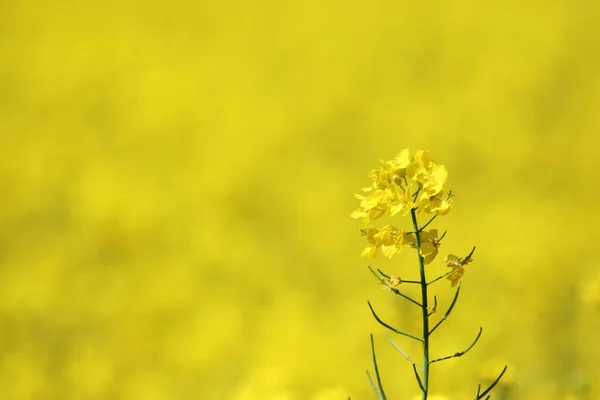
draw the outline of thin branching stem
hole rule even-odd
[[[385,274],[382,270],[378,268],[377,271],[379,274],[385,278],[390,279],[391,277],[391,275]]]
[[[427,223],[420,228],[419,232],[423,232],[427,226],[428,226],[436,219],[437,215],[436,213]]]
[[[386,281],[384,279],[377,275],[377,273],[369,266],[368,268],[384,287],[390,290],[396,294],[408,300],[416,305],[420,307],[423,307],[420,303],[406,295],[402,293],[397,289],[388,285]]]
[[[444,315],[437,324],[433,327],[429,333],[429,334],[433,334],[434,331],[440,326],[443,321],[445,321],[450,314],[454,307],[458,298],[458,297],[460,290],[460,283],[459,283],[453,299],[448,309]]]
[[[427,392],[426,391],[425,387],[423,385],[422,381],[416,368],[416,366],[417,365],[413,364],[413,370],[417,381],[420,388],[423,393]]]
[[[421,187],[419,187],[415,192],[413,195],[413,201],[417,201],[416,200],[421,190]],[[415,209],[416,211],[416,208]]]
[[[475,250],[476,250],[476,246],[474,246],[471,251],[467,256],[462,259],[465,260],[469,260],[472,256],[473,255]]]
[[[460,352],[458,352],[452,355],[436,359],[430,362],[433,363],[438,362],[449,359],[457,357],[460,357],[467,353],[470,349],[474,347],[474,346],[478,341],[482,333],[482,328],[480,327],[479,331],[476,337],[472,343],[464,350]]]
[[[377,321],[378,322],[383,326],[392,331],[398,334],[411,338],[420,342],[423,342],[423,339],[419,338],[415,336],[398,330],[394,328],[380,319],[375,312],[369,301],[368,305],[373,315]]]
[[[452,273],[452,271],[450,271],[438,277],[427,283],[427,285],[430,285],[436,282],[441,279],[445,278],[446,277]]]
[[[453,270],[451,270],[441,275],[429,282],[428,281],[428,285],[430,285],[438,281],[439,280],[444,278],[452,274]],[[472,256],[473,255],[476,248],[477,247],[473,247],[473,248],[469,254],[461,260],[469,260]]]
[[[422,310],[423,334],[422,345],[423,343],[423,379],[419,381],[422,393],[422,400],[426,400],[428,395],[429,375],[429,368],[430,364],[429,355],[429,328],[427,284],[424,261],[421,251],[421,236],[416,214],[416,208],[411,209],[411,214],[415,236],[415,244],[419,265],[422,300],[421,298]]]
[[[386,331],[386,337],[388,341],[398,352],[404,356],[406,360],[410,362],[411,364],[416,365],[420,370],[424,369],[419,365],[405,352],[394,342],[388,334]]]
[[[507,369],[507,366],[505,366],[500,374],[496,379],[483,393],[479,394],[480,390],[480,384],[478,387],[478,394],[476,398],[476,400],[482,399],[485,396],[496,386],[505,373]]]
[[[381,379],[376,359],[376,356],[374,344],[373,336],[371,333],[370,338],[372,355],[375,373],[376,376],[379,396],[381,400],[386,400],[386,396],[382,386]]]
[[[422,282],[418,281],[408,280],[403,280],[402,278],[401,283],[415,284],[419,284]],[[391,276],[385,273],[380,269],[377,269],[377,270],[381,276],[382,275],[384,278],[391,279]]]
[[[447,231],[444,231],[442,235],[437,239],[437,243],[439,244],[446,235],[447,233]]]
[[[437,296],[434,295],[434,303],[433,307],[428,313],[428,317],[429,317],[436,312],[437,308],[437,304],[438,304],[437,300]]]
[[[372,389],[376,395],[378,400],[383,400],[383,399],[368,370],[366,371],[367,377],[368,379]]]

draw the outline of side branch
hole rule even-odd
[[[420,342],[423,342],[423,339],[417,337],[407,333],[405,333],[396,329],[384,322],[378,317],[369,301],[368,305],[375,319],[383,326],[392,331],[396,333],[404,336],[409,337]]]
[[[441,279],[445,278],[446,277],[452,273],[452,271],[450,271],[438,277],[427,283],[427,285],[430,285]]]
[[[437,296],[434,295],[434,304],[431,310],[428,310],[427,318],[434,314],[437,310],[438,301],[437,300]]]
[[[418,364],[405,352],[391,339],[387,332],[385,334],[388,341],[398,352],[404,356],[407,361],[416,366],[421,370],[423,370],[423,368]]]
[[[368,371],[367,370],[367,375],[370,382],[379,400],[386,400],[386,398],[382,385],[380,376],[376,359],[375,349],[374,344],[373,336],[371,333],[370,338],[372,355],[374,366],[375,373],[377,381],[377,386],[376,388],[372,380]]]
[[[406,295],[405,295],[395,288],[391,286],[388,285],[384,279],[377,275],[377,273],[369,266],[368,268],[384,287],[390,290],[394,293],[406,299],[416,305],[420,307],[423,307],[420,303]]]
[[[421,282],[420,281],[406,280],[402,280],[402,283],[417,284],[421,284]],[[381,276],[382,275],[384,278],[391,279],[391,276],[384,273],[381,269],[377,269],[377,270]]]
[[[426,392],[426,391],[423,385],[422,381],[416,368],[415,364],[413,364],[413,370],[417,381],[420,388],[422,392]]]
[[[460,290],[460,282],[455,293],[455,295],[448,309],[444,315],[437,324],[433,327],[429,333],[431,335],[441,324],[441,323],[447,319],[456,303]]]
[[[436,359],[430,362],[433,363],[453,358],[458,357],[460,357],[467,353],[470,349],[474,347],[474,346],[478,341],[482,333],[482,329],[480,326],[480,329],[476,337],[472,343],[464,350],[460,352],[458,352],[452,355],[441,358]]]
[[[435,214],[428,222],[419,229],[419,233],[423,232],[423,230],[433,222],[437,216],[437,214]]]
[[[481,386],[479,383],[477,394],[475,400],[478,400],[484,398],[497,384],[503,376],[507,370],[507,366],[505,366],[500,374],[496,379],[484,392],[480,394],[480,392],[479,394]],[[489,396],[485,398],[487,399]]]

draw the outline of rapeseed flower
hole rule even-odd
[[[401,250],[402,246],[404,245],[406,233],[390,225],[387,225],[380,228],[372,226],[363,227],[361,230],[362,236],[366,238],[369,244],[369,246],[362,251],[361,257],[365,259],[370,259],[375,257],[379,249],[381,249],[382,254],[390,259]]]
[[[369,177],[372,182],[371,186],[361,189],[365,194],[355,194],[356,199],[360,200],[360,206],[351,214],[351,218],[363,219],[363,226],[385,215],[391,217],[399,214],[406,217],[412,209],[429,214],[446,215],[452,207],[452,194],[444,194],[443,187],[447,179],[447,169],[442,165],[436,165],[428,151],[418,150],[411,160],[407,149],[400,152],[394,159],[387,161],[381,160],[381,166],[369,172]]]
[[[431,230],[425,230],[420,233],[420,252],[423,259],[423,263],[426,265],[432,262],[438,254],[438,250],[440,245],[439,240],[438,231],[436,228]],[[410,233],[406,235],[405,244],[409,245],[412,247],[416,247],[416,238],[414,233]]]
[[[446,232],[440,236],[437,229],[428,229],[437,217],[448,214],[452,210],[454,197],[451,191],[444,190],[448,174],[445,166],[436,164],[428,151],[418,150],[411,159],[408,149],[404,149],[394,159],[387,161],[381,161],[381,165],[369,173],[370,186],[362,189],[363,194],[354,194],[360,201],[360,207],[351,213],[351,218],[362,219],[361,235],[367,240],[368,246],[361,252],[361,257],[367,259],[375,258],[380,251],[386,258],[392,258],[406,245],[418,251],[419,280],[402,280],[399,276],[386,274],[379,269],[375,270],[369,266],[370,271],[379,280],[379,285],[422,309],[422,337],[403,332],[382,321],[368,302],[370,310],[377,321],[385,327],[401,335],[421,341],[423,349],[423,357],[420,366],[404,351],[388,338],[395,349],[399,352],[412,364],[421,393],[420,398],[434,400],[434,396],[428,396],[429,388],[429,368],[433,363],[463,356],[478,342],[482,331],[481,327],[472,344],[462,351],[453,353],[444,357],[434,359],[430,358],[430,338],[443,321],[447,319],[457,300],[460,287],[456,288],[455,295],[446,312],[434,326],[431,319],[436,311],[438,304],[437,296],[433,296],[433,305],[428,291],[430,286],[444,278],[450,280],[452,288],[457,286],[464,273],[464,267],[471,262],[475,247],[467,256],[462,258],[452,254],[447,255],[442,262],[452,270],[435,278],[428,277],[429,271],[427,265],[434,261],[439,252],[440,243]],[[403,231],[388,223],[380,227],[372,223],[385,215],[389,218],[399,215],[409,217],[412,227],[410,231]],[[374,380],[367,371],[370,383],[378,398],[386,398],[377,366],[373,336],[371,334],[371,350],[376,375]],[[402,283],[419,285],[421,289],[421,298],[417,300],[398,288]],[[506,371],[505,367],[496,379],[485,389],[478,387],[476,398],[483,399],[498,383]],[[587,297],[597,300],[600,285],[596,285]],[[419,221],[418,213],[429,215],[425,221]],[[438,400],[443,400],[447,397],[440,396]]]
[[[443,262],[452,269],[451,273],[445,278],[451,281],[451,286],[454,287],[457,285],[464,273],[464,266],[473,260],[470,257],[462,258],[452,254],[448,254],[445,258]]]

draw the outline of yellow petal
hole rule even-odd
[[[428,230],[421,232],[420,239],[421,237],[421,242],[431,242],[433,243],[437,241],[438,235],[438,230],[436,229],[430,229],[432,230]]]
[[[411,246],[416,246],[416,239],[414,234],[412,233],[408,233],[404,235],[404,243]]]
[[[446,279],[450,280],[452,285],[450,286],[455,287],[460,279],[463,275],[465,270],[461,267],[455,267],[452,272]]]
[[[446,200],[443,200],[441,205],[437,208],[436,213],[439,215],[443,215],[441,216],[448,214],[449,211],[451,211],[453,205],[452,204],[452,203]]]
[[[462,264],[460,257],[457,256],[452,254],[448,254],[444,259],[443,262],[449,267],[460,267]]]
[[[372,246],[372,247],[365,248],[361,254],[361,258],[366,259],[371,259],[376,257],[377,253],[377,248],[376,246]]]
[[[433,160],[428,150],[418,150],[415,154],[413,159],[415,164],[421,165],[425,167],[425,168],[429,168],[430,166],[433,162]]]
[[[437,247],[431,242],[427,241],[421,243],[421,255],[426,256],[435,252],[437,252]]]
[[[358,209],[353,211],[350,215],[351,218],[355,219],[364,218],[368,216],[368,214],[361,209],[360,208]]]
[[[428,254],[425,257],[424,255],[423,263],[426,265],[430,263],[434,260],[438,253],[437,254],[437,249],[435,252]]]
[[[433,168],[430,172],[429,178],[427,184],[428,189],[435,195],[441,191],[447,179],[448,174],[446,168],[442,165],[438,165]]]
[[[399,168],[406,168],[410,163],[409,151],[408,149],[404,149],[396,156],[395,160],[394,160]]]
[[[401,247],[399,246],[394,245],[386,246],[385,245],[381,247],[383,255],[390,259],[399,252]]]

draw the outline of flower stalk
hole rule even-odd
[[[387,335],[388,342],[412,365],[416,381],[421,393],[421,400],[427,400],[430,392],[430,366],[435,363],[462,356],[472,349],[483,334],[481,326],[473,342],[462,351],[432,359],[430,352],[430,342],[432,335],[450,315],[457,302],[460,291],[460,282],[466,265],[471,263],[475,247],[464,258],[449,253],[442,261],[450,270],[428,282],[425,268],[436,259],[446,231],[439,235],[438,230],[429,228],[435,221],[437,217],[447,215],[452,209],[454,197],[451,191],[444,191],[447,174],[445,167],[435,163],[427,151],[417,151],[411,159],[408,150],[404,150],[391,161],[382,161],[381,166],[369,173],[373,185],[362,190],[365,194],[354,195],[360,200],[360,207],[351,214],[351,218],[362,219],[361,234],[369,244],[361,253],[363,259],[374,259],[379,253],[391,259],[405,247],[413,248],[417,252],[418,268],[418,279],[410,280],[369,267],[381,287],[403,298],[421,309],[421,336],[398,329],[383,321],[368,301],[369,309],[377,322],[395,334],[418,341],[422,347],[422,360],[418,363]],[[443,316],[434,324],[431,319],[437,314],[438,296],[433,296],[433,306],[429,305],[429,286],[445,278],[456,290],[455,295]],[[375,374],[374,380],[367,370],[367,376],[378,399],[387,400],[376,359],[374,340],[371,334],[371,349]],[[408,232],[390,224],[378,226],[372,222],[383,217],[409,217],[412,227]],[[398,289],[403,284],[420,285],[421,299],[414,299]],[[496,380],[484,391],[478,386],[476,400],[486,398],[505,373],[506,366]],[[418,214],[425,214],[429,216],[424,225],[419,225]]]
[[[428,299],[428,295],[427,290],[428,286],[426,277],[424,260],[421,251],[421,231],[419,227],[416,214],[414,207],[411,211],[411,215],[415,236],[415,242],[417,253],[419,266],[421,291],[422,299],[421,303],[422,315],[423,340],[422,344],[423,352],[423,379],[419,379],[422,392],[422,400],[426,400],[427,398],[429,385],[429,368],[430,364],[429,357],[429,322]],[[415,368],[415,373],[418,378],[418,373]],[[432,218],[430,222],[434,219]]]

